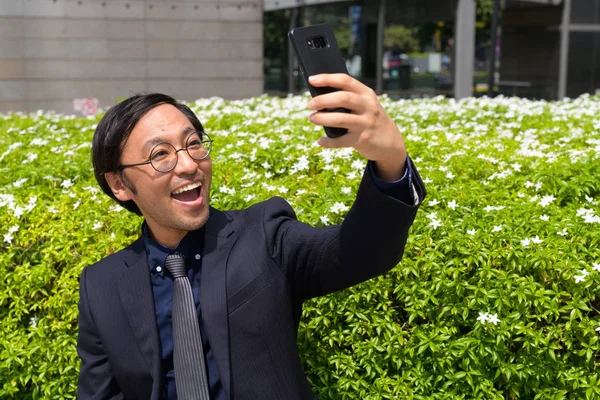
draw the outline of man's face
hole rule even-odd
[[[123,172],[126,180],[122,180],[118,173],[106,174],[106,178],[118,199],[123,201],[132,200],[136,203],[145,218],[155,240],[168,247],[174,248],[187,232],[198,229],[206,223],[209,213],[209,195],[212,172],[212,164],[209,157],[200,161],[193,160],[185,150],[178,152],[178,161],[174,169],[166,173],[158,172],[149,164],[126,168]],[[134,164],[148,160],[154,145],[160,142],[171,144],[176,149],[185,148],[187,139],[194,127],[183,113],[171,105],[163,104],[152,109],[137,124],[125,144],[121,159],[121,164]]]

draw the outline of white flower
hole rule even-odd
[[[34,196],[30,198],[27,205],[25,206],[25,210],[29,212],[32,211],[36,204],[37,200],[37,196]]]
[[[538,191],[542,188],[542,184],[543,183],[539,182],[535,184],[535,188],[537,192]]]
[[[449,179],[453,179],[455,176],[452,172],[448,172],[446,175],[446,178]]]
[[[592,263],[593,267],[593,270],[599,272],[600,272],[600,263]]]
[[[595,204],[597,203],[593,198],[586,195],[585,194],[585,198],[588,203]]]
[[[15,187],[22,187],[24,183],[28,180],[27,178],[23,178],[14,182],[13,185]]]
[[[263,162],[265,163],[261,164],[264,169],[270,169],[271,167],[271,165],[267,162]]]
[[[23,215],[25,210],[21,207],[20,206],[16,206],[13,211],[14,216],[18,219]]]
[[[484,209],[484,211],[488,212],[496,210],[497,211],[501,210],[505,208],[505,206],[486,206]]]
[[[521,245],[524,247],[528,247],[530,244],[531,240],[527,238],[522,240],[521,241]]]
[[[545,214],[544,214],[540,216],[540,219],[543,221],[549,221],[549,216]]]
[[[349,195],[351,192],[351,188],[347,187],[342,187],[341,190],[342,193],[346,195]]]
[[[525,182],[525,187],[528,188],[530,188],[534,186],[534,184],[532,182],[528,181]]]
[[[359,159],[357,159],[353,161],[351,165],[351,168],[356,170],[361,171],[365,168],[365,162]]]
[[[8,232],[9,234],[16,233],[19,229],[19,225],[14,225],[10,228],[9,228]]]
[[[248,202],[254,199],[256,195],[250,194],[248,195],[244,198],[245,203],[246,202]]]
[[[345,205],[346,204],[340,202],[336,202],[330,209],[330,212],[335,214],[339,214],[349,210],[349,207]]]
[[[517,195],[519,198],[524,198],[525,196],[525,194],[521,192],[518,192]]]
[[[220,189],[221,192],[224,193],[232,195],[234,195],[236,192],[235,188],[228,188],[225,186],[221,186]]]
[[[437,219],[437,212],[431,212],[426,215],[426,217],[430,219],[430,220]]]
[[[309,166],[308,156],[302,155],[304,156],[299,157],[297,162],[292,167],[290,170],[290,174],[294,174],[300,171],[307,170],[308,170]]]
[[[327,216],[322,216],[321,215],[320,220],[324,225],[327,225],[329,222],[329,217]]]
[[[79,199],[74,205],[73,208],[73,210],[75,210],[80,206],[81,202]]]
[[[36,328],[37,327],[37,323],[38,317],[36,316],[34,316],[30,318],[30,325],[32,328]]]
[[[479,317],[478,315],[477,321],[479,321],[483,323],[487,322],[488,318],[488,313],[484,312],[479,312]]]
[[[4,234],[4,242],[10,244],[11,244],[14,238],[14,236],[10,233],[6,233],[8,234]]]
[[[547,196],[543,196],[539,203],[540,206],[544,208],[557,199],[554,196],[550,195],[545,195]]]
[[[543,242],[542,241],[537,235],[535,237],[531,239],[531,242],[535,244],[539,244]]]
[[[502,225],[497,225],[493,227],[492,232],[498,232],[502,230]]]
[[[299,189],[298,191],[297,189],[296,195],[302,195],[306,193],[307,191],[304,189]]]
[[[38,154],[34,153],[28,153],[27,158],[21,162],[23,163],[21,164],[26,164],[32,162],[38,158]]]
[[[470,229],[472,230],[468,230],[467,233],[468,234],[471,236],[474,236],[477,232],[477,230],[475,229]]]
[[[280,193],[285,194],[289,191],[289,189],[283,186],[281,186],[277,189]]]
[[[356,171],[352,171],[347,174],[346,173],[346,178],[350,180],[352,180],[356,178],[357,177],[357,173]]]
[[[502,321],[498,318],[497,314],[490,314],[486,312],[479,312],[479,317],[478,315],[477,321],[479,321],[483,324],[488,323],[492,323],[495,325]]]
[[[102,223],[98,221],[96,221],[97,222],[93,225],[92,229],[94,230],[97,230],[101,228],[102,227]]]
[[[428,204],[430,206],[435,206],[441,202],[438,200],[430,200]]]
[[[441,221],[438,219],[432,219],[429,224],[429,226],[430,226],[435,230],[442,225]]]
[[[449,202],[447,206],[451,209],[454,210],[456,209],[458,205],[456,201],[454,200],[453,200]]]
[[[568,234],[567,229],[568,228],[564,228],[562,232],[557,232],[557,234],[564,237],[565,236]]]
[[[595,328],[595,331],[600,333],[600,327],[596,327],[598,328]]]
[[[53,214],[55,214],[59,212],[54,206],[53,206],[49,208],[48,211],[49,212]]]
[[[488,314],[488,322],[493,323],[495,325],[500,321],[497,316],[497,314]]]
[[[69,179],[65,180],[63,180],[62,184],[61,182],[61,187],[64,187],[62,188],[67,189],[73,186],[73,182]]]

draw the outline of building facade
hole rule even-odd
[[[74,99],[97,98],[101,107],[110,106],[123,98],[139,92],[163,92],[181,100],[194,100],[198,98],[214,96],[236,99],[259,95],[263,90],[263,0],[12,0],[0,0],[0,112],[15,111],[55,110],[64,113],[74,113]]]

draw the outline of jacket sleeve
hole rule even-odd
[[[315,228],[297,221],[294,212],[288,203],[279,197],[266,202],[264,210],[264,228],[270,254],[274,261],[286,275],[295,295],[305,299],[326,294],[349,287],[387,272],[401,261],[409,230],[419,206],[426,194],[425,187],[413,164],[413,184],[420,200],[418,204],[408,204],[387,195],[377,188],[368,169],[363,176],[354,204],[341,225],[321,228]]]
[[[110,364],[104,351],[102,342],[97,333],[88,302],[86,286],[86,272],[85,268],[80,277],[80,297],[78,305],[79,309],[79,328],[77,346],[77,351],[81,361],[78,383],[78,388],[77,399],[122,399],[123,397],[116,380],[111,371]]]

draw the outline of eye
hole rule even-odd
[[[168,149],[159,147],[152,152],[151,157],[151,161],[158,161],[163,159],[169,156],[170,155],[170,151]]]
[[[192,148],[192,149],[201,147],[203,144],[198,137],[194,139],[191,139],[188,143],[188,148]]]

